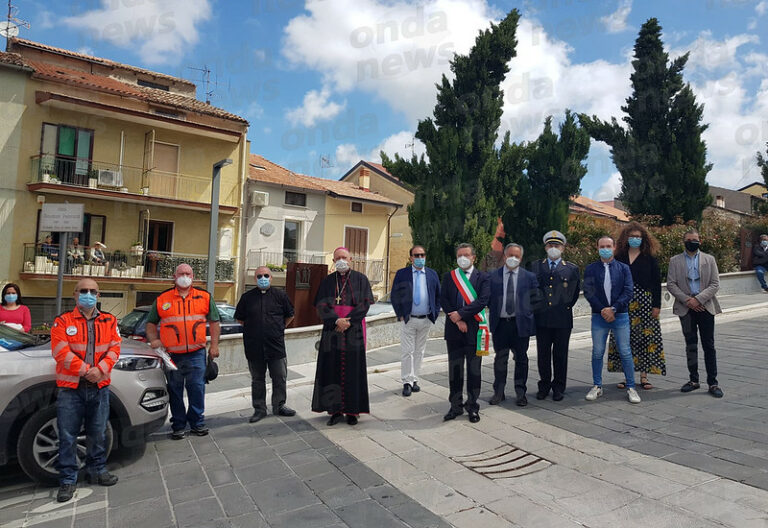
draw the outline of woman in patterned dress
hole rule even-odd
[[[661,277],[656,255],[659,245],[655,238],[640,224],[633,221],[624,227],[616,242],[616,259],[629,265],[631,270],[634,286],[634,294],[629,306],[630,328],[630,343],[636,371],[641,373],[640,386],[647,391],[654,387],[648,380],[648,374],[666,375],[666,366],[659,320],[661,304]],[[607,366],[609,371],[622,372],[621,362],[614,338],[611,334]],[[617,384],[619,388],[625,388],[625,382]]]

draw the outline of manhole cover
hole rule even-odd
[[[498,448],[477,454],[451,457],[455,461],[474,471],[491,479],[513,478],[543,470],[552,465],[552,463],[538,456],[510,445],[505,445]]]

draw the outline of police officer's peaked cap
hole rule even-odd
[[[556,242],[565,245],[566,243],[566,237],[560,232],[556,230],[552,230],[547,232],[543,237],[543,241],[545,245],[550,242]]]

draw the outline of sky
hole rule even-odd
[[[754,156],[768,141],[768,0],[525,0],[521,1],[443,0],[80,0],[64,1],[14,0],[18,17],[31,23],[21,37],[182,77],[197,83],[199,98],[249,119],[250,150],[297,173],[338,179],[361,159],[377,162],[382,149],[389,155],[423,153],[425,147],[413,137],[419,120],[431,116],[436,96],[435,84],[445,75],[451,78],[449,63],[454,53],[467,54],[478,33],[516,7],[520,12],[517,54],[509,63],[510,71],[503,84],[504,100],[501,135],[508,130],[515,141],[532,141],[539,135],[548,114],[558,123],[566,108],[607,119],[622,116],[620,108],[630,91],[632,49],[641,24],[655,16],[662,26],[664,45],[672,57],[691,52],[684,74],[704,108],[711,184],[735,189],[761,179]],[[592,141],[587,174],[582,181],[582,195],[608,201],[620,192],[620,178],[605,144]],[[211,71],[207,97],[203,68]]]

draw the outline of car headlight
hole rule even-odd
[[[113,368],[121,370],[132,371],[152,369],[160,367],[160,361],[158,358],[137,356],[120,358],[115,364]]]

